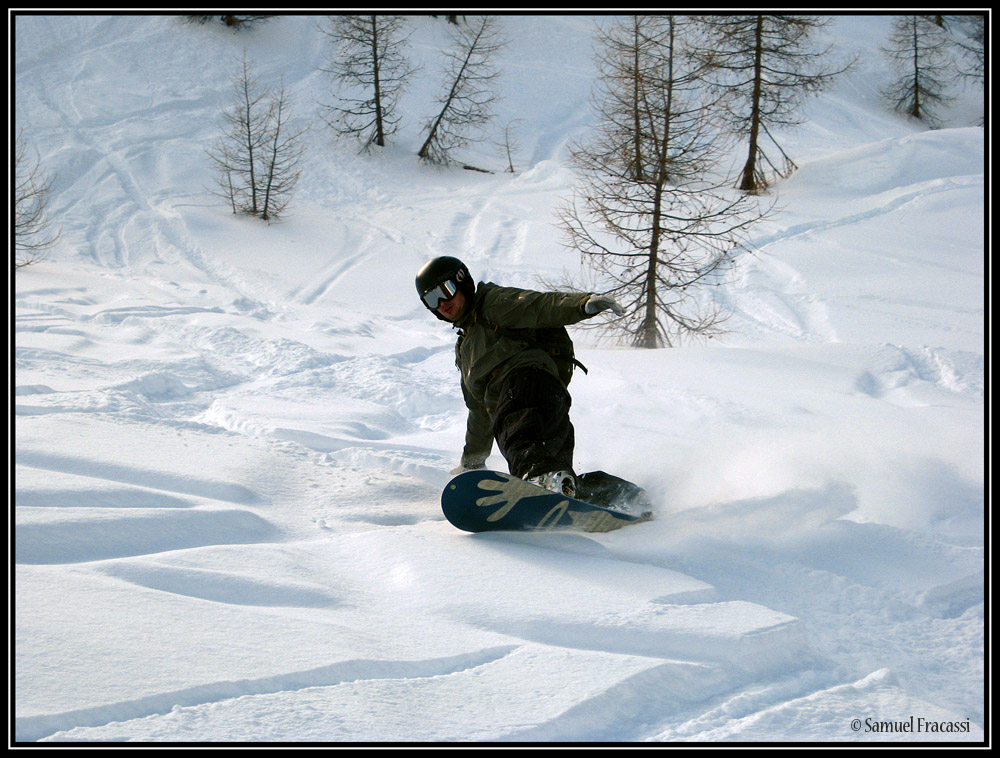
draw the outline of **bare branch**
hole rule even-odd
[[[23,129],[17,136],[15,147],[15,196],[14,223],[15,245],[14,268],[21,268],[41,260],[45,253],[60,237],[62,228],[56,228],[48,210],[48,203],[54,178],[44,174],[37,156],[28,157],[28,146]]]

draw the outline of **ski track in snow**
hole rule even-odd
[[[431,255],[461,252],[478,277],[526,287],[573,264],[572,256],[548,260],[559,236],[547,222],[568,180],[558,161],[561,148],[589,121],[583,99],[552,102],[528,149],[533,163],[514,177],[419,169],[397,184],[398,163],[344,158],[302,191],[335,199],[303,211],[320,232],[294,220],[268,228],[268,246],[287,266],[260,257],[260,231],[242,219],[221,218],[181,175],[204,177],[189,154],[209,128],[218,92],[127,94],[105,114],[86,98],[87,88],[120,53],[120,17],[54,25],[74,43],[69,81],[52,73],[44,55],[18,63],[18,84],[43,122],[43,138],[68,145],[52,204],[66,220],[66,245],[52,266],[19,273],[16,305],[17,740],[22,741],[794,741],[873,740],[849,729],[852,718],[971,720],[969,740],[983,739],[983,485],[965,429],[982,422],[984,355],[967,347],[984,312],[976,303],[920,291],[835,293],[807,246],[904,225],[919,209],[939,210],[982,191],[982,177],[934,163],[922,174],[904,159],[938,147],[983,150],[968,134],[894,137],[835,152],[825,160],[843,176],[865,175],[853,197],[806,166],[786,188],[797,215],[753,240],[759,249],[713,297],[734,311],[735,348],[656,352],[600,350],[578,335],[591,375],[572,384],[582,470],[605,468],[646,484],[657,501],[657,520],[609,535],[459,535],[442,519],[437,497],[463,441],[465,414],[453,364],[453,336],[412,298],[412,272]],[[851,319],[853,310],[876,309],[940,342],[866,340]],[[276,23],[251,45],[298,45],[301,36]],[[919,261],[962,287],[965,264]],[[561,18],[546,33],[572,37],[574,18]],[[143,22],[152,45],[166,33],[153,18]],[[189,41],[188,50],[221,71],[223,65]]]

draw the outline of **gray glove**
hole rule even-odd
[[[609,309],[613,311],[616,315],[621,316],[625,313],[624,308],[613,298],[607,295],[601,295],[595,294],[590,296],[584,307],[585,312],[589,315],[593,315]]]
[[[485,468],[485,461],[469,461],[458,464],[460,465],[453,469],[448,473],[453,477],[466,472]]]

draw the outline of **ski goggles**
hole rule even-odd
[[[452,280],[445,280],[426,292],[422,296],[423,300],[429,309],[435,310],[440,304],[440,302],[452,299],[458,291],[457,285]]]

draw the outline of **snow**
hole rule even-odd
[[[529,288],[582,269],[552,222],[573,183],[564,148],[590,125],[593,17],[508,16],[500,124],[521,117],[517,174],[484,142],[462,157],[497,174],[420,166],[415,157],[447,28],[442,19],[414,18],[413,54],[423,67],[403,99],[404,126],[395,145],[367,156],[312,127],[306,169],[287,220],[272,225],[233,215],[206,191],[212,176],[203,148],[216,132],[234,62],[245,47],[265,85],[284,77],[304,121],[326,94],[323,41],[312,17],[284,17],[242,34],[159,16],[16,16],[16,117],[55,180],[51,203],[63,235],[47,258],[15,275],[14,716],[19,742],[773,742],[980,741],[984,740],[984,406],[984,141],[980,92],[965,90],[946,128],[931,132],[881,109],[876,90],[889,74],[875,52],[889,30],[886,16],[839,17],[827,34],[861,59],[853,71],[807,106],[807,123],[783,136],[800,171],[774,188],[779,211],[753,230],[757,249],[711,296],[731,310],[728,335],[657,352],[620,349],[587,330],[572,330],[588,374],[572,381],[578,471],[604,469],[646,486],[656,503],[656,520],[608,534],[466,534],[444,521],[438,495],[461,450],[466,415],[453,362],[454,332],[426,312],[411,289],[416,269],[435,254],[458,254],[480,279]]]

